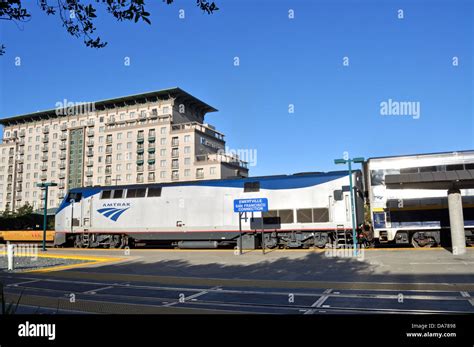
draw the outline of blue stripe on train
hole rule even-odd
[[[207,180],[199,181],[156,184],[146,184],[143,186],[171,187],[186,186],[224,187],[229,188],[243,188],[245,182],[260,182],[260,188],[270,190],[291,189],[304,188],[321,184],[344,177],[348,175],[348,171],[333,171],[333,172],[299,175],[278,176],[254,177],[239,179]],[[81,192],[84,198],[97,194],[103,190],[112,189],[126,189],[137,185],[121,185],[123,186],[103,187],[92,187],[76,188],[69,190],[72,192]],[[66,197],[57,209],[56,214],[71,204]]]

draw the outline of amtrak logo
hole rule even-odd
[[[130,204],[104,204],[104,206],[118,205],[119,206],[129,206],[127,207],[120,207],[122,208],[116,207],[105,207],[97,210],[99,213],[113,221],[117,221],[120,216],[127,210],[130,208]]]

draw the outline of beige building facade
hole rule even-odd
[[[1,119],[0,123],[3,127],[3,141],[0,145],[0,211],[15,210],[27,203],[37,209],[44,207],[43,192],[35,185],[42,182],[55,182],[57,186],[49,188],[48,207],[57,207],[69,189],[83,186],[140,184],[244,177],[248,176],[248,165],[237,157],[225,154],[225,136],[209,124],[203,123],[206,114],[217,110],[179,88],[172,88],[158,91],[89,103],[72,103],[65,100],[58,103],[55,109]]]

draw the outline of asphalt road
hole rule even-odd
[[[8,301],[16,301],[21,292],[20,306],[17,313],[63,314],[68,313],[244,313],[289,314],[392,313],[416,314],[474,313],[474,291],[411,290],[369,289],[366,282],[359,290],[356,282],[352,284],[353,289],[322,288],[282,288],[262,287],[261,283],[252,287],[252,282],[246,282],[244,287],[225,284],[204,286],[199,284],[194,285],[191,278],[188,284],[175,285],[135,281],[118,282],[107,280],[88,279],[85,273],[81,275],[85,278],[61,278],[57,276],[30,274],[1,274],[0,279],[5,285],[5,293]]]

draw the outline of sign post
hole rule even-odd
[[[247,212],[252,212],[252,217],[254,212],[268,212],[268,198],[249,198],[247,199],[234,199],[234,212],[239,214],[239,254],[242,254],[243,242],[242,226],[241,219],[245,212],[245,219],[247,219]],[[263,218],[262,220],[262,248],[264,253],[264,246],[263,223]]]

